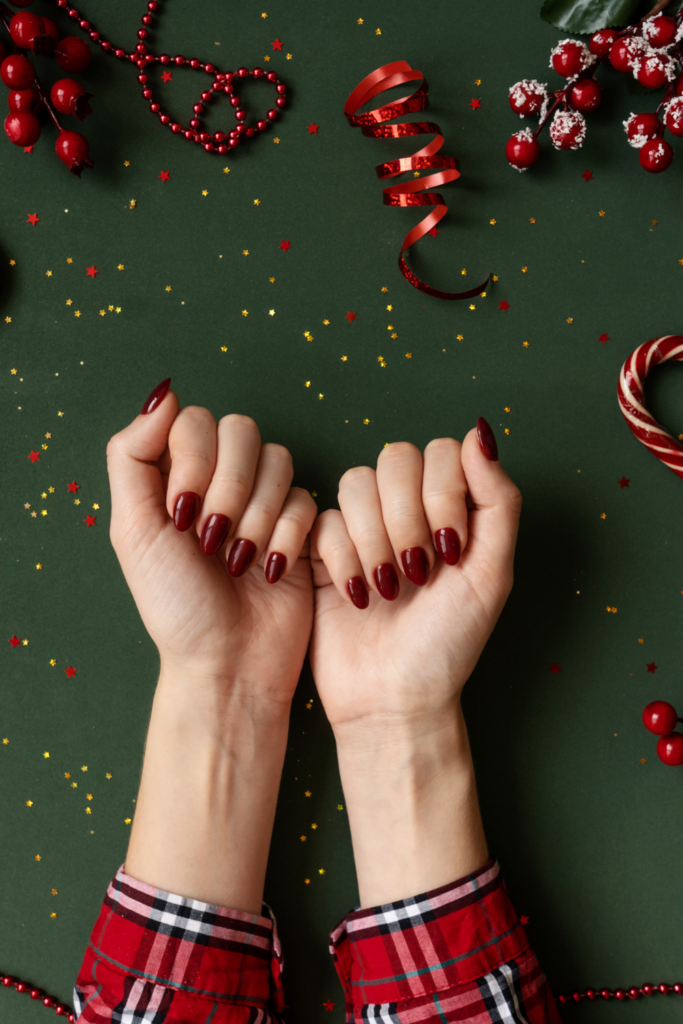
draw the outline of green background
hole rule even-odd
[[[639,716],[655,697],[680,702],[683,483],[634,440],[615,399],[619,368],[630,351],[654,336],[681,331],[683,151],[662,176],[643,172],[620,124],[630,111],[654,109],[658,98],[634,96],[617,72],[601,70],[605,95],[580,152],[556,153],[544,132],[542,160],[524,175],[509,168],[502,153],[508,136],[522,126],[507,104],[508,87],[524,76],[559,85],[547,56],[562,34],[539,19],[538,4],[382,1],[318,4],[279,0],[233,4],[172,0],[157,18],[150,48],[214,61],[222,71],[269,61],[290,88],[291,104],[274,128],[227,158],[207,154],[162,127],[141,99],[134,69],[97,50],[80,80],[97,96],[84,127],[96,165],[78,180],[55,158],[55,130],[47,125],[32,155],[2,141],[3,199],[0,208],[0,377],[2,405],[0,733],[11,742],[0,746],[0,969],[23,976],[67,1001],[107,883],[124,858],[158,662],[110,545],[106,442],[135,416],[152,388],[168,375],[182,403],[253,415],[263,435],[292,449],[298,483],[317,492],[320,508],[335,504],[337,479],[350,464],[373,463],[386,441],[462,437],[483,414],[494,427],[504,466],[525,494],[514,590],[465,694],[488,840],[554,991],[682,980],[683,772],[662,766]],[[327,950],[327,933],[357,901],[350,837],[330,730],[307,669],[296,694],[265,895],[275,912],[284,947],[286,995],[292,1021],[343,1021],[343,996]],[[439,234],[416,245],[411,264],[431,285],[449,290],[473,285],[490,271],[500,278],[474,305],[439,301],[410,288],[396,268],[399,244],[420,213],[384,207],[375,164],[416,150],[409,142],[371,140],[346,124],[342,105],[358,81],[381,64],[402,59],[424,72],[430,86],[430,117],[443,128],[445,153],[460,158],[462,178],[444,190],[450,207]],[[674,996],[652,1002],[568,1006],[562,1018],[586,1022],[683,1020],[683,1001]],[[143,4],[92,0],[82,11],[115,44],[133,48]],[[648,399],[658,418],[674,433],[683,428],[679,396],[683,367],[668,364],[648,380]],[[150,75],[172,114],[186,120],[205,78],[185,69],[165,85]],[[0,1020],[28,1024],[46,1020],[44,1007],[2,989]],[[272,105],[271,88],[253,83],[246,98],[261,111]],[[211,114],[211,126],[233,126],[231,109],[223,103]],[[54,62],[42,57],[36,66],[47,85],[58,77]],[[69,20],[41,0],[32,9],[52,14],[66,32]],[[12,634],[30,642],[12,649]]]

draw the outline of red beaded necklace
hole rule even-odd
[[[579,1003],[584,997],[592,1001],[600,998],[607,1000],[614,998],[620,1001],[629,999],[634,1000],[642,995],[647,996],[655,995],[659,993],[665,995],[670,993],[683,994],[683,984],[677,983],[673,985],[662,984],[658,985],[645,984],[641,988],[633,987],[626,989],[618,989],[614,991],[607,989],[598,990],[588,989],[582,992],[575,992],[570,995],[560,995],[556,998],[563,1005],[573,1002]]]
[[[168,126],[172,132],[202,146],[206,152],[216,152],[222,155],[237,148],[242,142],[267,129],[270,123],[278,118],[280,110],[286,106],[286,85],[281,82],[275,72],[266,72],[261,66],[250,69],[241,66],[236,72],[219,72],[213,63],[204,63],[196,58],[189,59],[181,55],[173,57],[163,54],[157,56],[148,52],[146,40],[153,15],[160,7],[160,0],[148,0],[146,13],[142,17],[143,26],[137,33],[139,40],[134,52],[128,53],[122,48],[117,48],[97,31],[89,20],[83,18],[77,9],[69,5],[69,0],[56,0],[57,6],[64,9],[86,34],[106,52],[112,52],[118,60],[127,60],[136,64],[143,97],[150,102],[150,110],[159,117],[161,123]],[[201,92],[201,101],[193,105],[193,116],[187,129],[166,114],[155,99],[145,68],[158,61],[162,65],[184,66],[204,72],[212,78],[211,87]],[[250,78],[270,82],[275,86],[277,95],[275,105],[253,126],[246,125],[247,114],[236,91],[236,81]],[[238,124],[233,130],[211,133],[201,129],[201,117],[207,104],[221,91],[229,96]]]
[[[0,983],[7,988],[14,987],[18,993],[29,993],[32,999],[36,1000],[40,999],[45,1007],[53,1007],[57,1015],[66,1017],[69,1022],[74,1022],[76,1018],[74,1013],[69,1006],[61,1003],[55,998],[45,993],[40,989],[23,980],[15,978],[9,975],[2,975],[0,972]]]

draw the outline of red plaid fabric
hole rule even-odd
[[[372,908],[356,909],[345,916],[330,934],[330,951],[346,995],[346,1024],[376,1020],[386,1024],[420,1024],[515,1022],[519,1024],[560,1024],[560,1017],[550,989],[506,891],[498,863],[492,858],[479,870],[452,883],[417,896]]]

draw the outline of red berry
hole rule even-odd
[[[655,89],[660,88],[675,77],[675,62],[665,53],[659,52],[651,49],[634,62],[633,72],[639,83],[648,88]]]
[[[38,140],[41,131],[41,127],[40,123],[34,114],[27,112],[9,114],[4,123],[5,131],[10,141],[19,146],[31,146]]]
[[[520,171],[524,171],[538,160],[540,153],[540,145],[529,129],[525,129],[514,134],[509,140],[506,146],[506,157],[511,166]]]
[[[84,71],[91,62],[91,52],[89,47],[81,38],[69,36],[62,39],[58,44],[55,50],[55,58],[62,69],[71,73]]]
[[[43,34],[50,36],[56,44],[59,41],[61,34],[59,29],[53,20],[45,16],[40,16],[43,23]]]
[[[607,28],[598,31],[592,37],[589,43],[590,52],[596,56],[601,57],[606,56],[615,40],[618,36],[618,30]]]
[[[661,127],[661,123],[657,115],[653,113],[646,112],[638,114],[632,113],[627,120],[623,122],[630,145],[639,149],[649,140],[654,138],[659,134]]]
[[[665,764],[671,766],[678,766],[683,764],[683,734],[674,732],[668,735],[660,737],[657,746],[657,753],[661,761]]]
[[[13,90],[8,93],[7,98],[8,106],[10,111],[16,113],[36,113],[40,110],[41,102],[34,85],[25,90]]]
[[[642,714],[643,723],[648,730],[655,735],[664,736],[673,732],[676,726],[678,719],[677,713],[674,707],[668,702],[657,700],[647,705]]]
[[[672,18],[660,13],[653,18],[649,18],[642,24],[642,34],[647,39],[651,46],[659,48],[668,46],[674,42],[676,34],[676,21]]]
[[[613,67],[618,71],[624,73],[633,71],[634,62],[646,52],[649,48],[647,42],[640,37],[633,37],[620,38],[616,40],[610,49],[609,57]]]
[[[596,109],[600,104],[602,96],[601,87],[595,78],[587,78],[578,81],[571,89],[569,96],[569,101],[574,109],[583,113],[589,113]]]
[[[580,148],[585,138],[586,130],[585,120],[582,114],[571,110],[563,111],[558,110],[555,114],[549,130],[550,137],[554,147],[563,150]]]
[[[664,140],[660,138],[656,138],[646,142],[640,149],[639,158],[642,167],[646,170],[652,173],[658,173],[668,169],[672,162],[674,153],[672,147]]]
[[[31,49],[34,38],[38,36],[44,35],[44,28],[42,20],[39,16],[30,12],[16,13],[11,19],[9,27],[12,40],[16,46],[25,49]]]
[[[521,116],[526,116],[538,113],[547,97],[546,85],[534,80],[522,80],[509,88],[509,100],[512,110]]]
[[[92,165],[88,158],[89,145],[87,139],[77,131],[61,131],[55,146],[56,155],[70,168],[80,175],[80,170],[84,164],[90,166]]]
[[[93,113],[87,101],[93,95],[86,92],[84,88],[78,81],[68,78],[58,80],[51,88],[51,101],[58,112],[65,114],[74,114],[82,121],[86,115]]]
[[[664,123],[671,133],[679,137],[683,136],[683,97],[674,97],[667,105],[665,109]]]
[[[576,40],[568,39],[560,42],[551,52],[551,60],[550,65],[559,74],[567,78],[574,77],[595,61],[595,57],[589,51],[585,44]]]
[[[13,54],[5,58],[0,67],[0,77],[5,85],[12,89],[21,90],[28,88],[33,82],[35,78],[35,71],[31,62],[25,56],[18,54]]]

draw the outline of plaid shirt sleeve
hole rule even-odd
[[[73,991],[77,1020],[83,1024],[232,1024],[281,1024],[284,1005],[281,978],[283,963],[274,915],[266,903],[262,904],[263,916],[204,903],[156,889],[125,874],[123,865],[109,886]]]
[[[498,863],[493,858],[472,874],[424,894],[372,908],[356,908],[346,915],[330,934],[330,951],[344,990],[347,1024],[371,1020],[389,1024],[442,1024],[446,1021],[461,1024],[492,1024],[499,1021],[520,1024],[560,1024],[560,1016],[548,984],[507,893]]]

